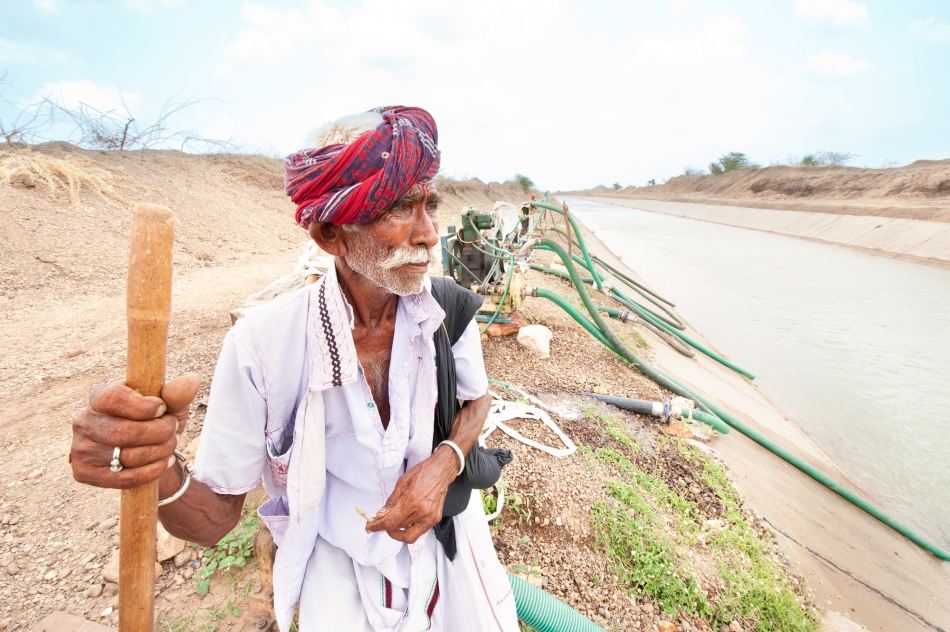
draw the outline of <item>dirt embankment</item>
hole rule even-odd
[[[921,160],[903,167],[880,169],[872,169],[838,166],[815,167],[801,166],[781,166],[730,172],[717,176],[676,176],[661,185],[642,187],[629,186],[618,190],[600,186],[584,191],[558,192],[564,195],[576,195],[685,201],[838,214],[865,215],[950,222],[950,159],[937,161]]]
[[[169,339],[168,375],[196,372],[210,381],[223,337],[230,327],[229,310],[292,266],[307,235],[293,223],[293,206],[282,193],[279,161],[258,156],[195,156],[172,152],[116,153],[82,152],[65,144],[36,148],[31,159],[47,170],[19,171],[0,183],[0,236],[5,254],[0,266],[0,472],[5,477],[0,500],[0,629],[24,629],[55,609],[114,626],[117,600],[107,569],[118,542],[118,493],[81,486],[72,480],[67,459],[71,436],[70,421],[83,407],[93,385],[124,378],[125,357],[124,286],[128,255],[129,201],[152,201],[170,206],[182,220],[176,234],[174,307]],[[496,433],[490,443],[515,448],[519,457],[505,473],[509,502],[492,528],[501,560],[512,570],[526,575],[609,629],[711,630],[710,623],[732,622],[731,630],[756,627],[760,605],[775,604],[802,619],[801,629],[812,629],[809,593],[752,514],[727,488],[725,479],[709,480],[707,458],[667,436],[650,420],[596,406],[585,415],[555,415],[556,420],[584,450],[559,460]],[[514,339],[490,339],[483,344],[491,377],[513,381],[540,397],[578,410],[588,401],[571,393],[599,388],[621,395],[657,399],[668,395],[644,377],[629,370],[562,312],[540,299],[528,299],[525,315],[555,330],[551,360],[528,359]],[[192,562],[166,560],[156,584],[156,611],[163,630],[248,629],[238,620],[257,581],[255,567],[214,575],[207,596],[197,595]],[[444,221],[455,220],[462,205],[491,206],[498,198],[520,203],[526,195],[509,184],[442,180]],[[745,558],[718,555],[738,534],[768,564],[756,566],[762,576],[741,575],[752,583],[769,583],[761,604],[745,599],[743,583],[722,583],[722,569],[742,569]],[[684,601],[668,601],[635,586],[654,586],[653,569],[630,558],[639,549],[678,569],[667,583]],[[650,358],[660,343],[649,332],[618,322],[615,329]],[[606,480],[632,481],[653,489],[636,509],[624,504],[624,485],[608,491]],[[558,446],[556,436],[532,423],[515,421],[512,427],[548,445]],[[531,271],[529,282],[570,295],[564,282]],[[190,443],[200,432],[205,410],[196,406],[182,445]],[[646,529],[654,536],[633,541],[627,537]],[[74,192],[55,186],[58,172]],[[207,397],[207,382],[198,397]]]

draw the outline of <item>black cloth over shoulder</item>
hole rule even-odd
[[[433,439],[433,450],[450,435],[456,415],[461,407],[457,398],[457,383],[456,370],[452,347],[460,338],[482,304],[482,296],[460,286],[450,277],[431,277],[433,296],[446,313],[443,325],[434,334],[438,391],[438,399],[435,412]],[[488,489],[499,480],[502,467],[514,459],[510,450],[476,447],[467,454],[464,472],[450,484],[444,503],[442,520],[434,526],[435,535],[443,547],[448,558],[453,561],[457,551],[454,523],[451,518],[465,510],[470,500],[472,489]]]

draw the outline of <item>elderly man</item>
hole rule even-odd
[[[416,108],[388,107],[338,120],[318,131],[312,146],[285,159],[286,190],[298,206],[296,220],[336,262],[318,282],[249,311],[227,334],[215,372],[193,480],[172,454],[201,380],[190,375],[167,382],[161,398],[142,397],[118,382],[95,390],[87,410],[75,420],[72,459],[75,479],[96,486],[121,488],[159,479],[160,520],[171,534],[211,546],[237,525],[246,493],[262,481],[270,498],[258,511],[279,546],[275,563],[275,608],[280,629],[287,632],[299,603],[299,631],[517,631],[512,589],[495,554],[478,495],[460,482],[491,404],[472,299],[451,287],[456,302],[442,310],[426,272],[438,242],[437,193],[430,182],[439,169],[436,123],[428,113]],[[356,506],[376,514],[368,521],[357,512]]]

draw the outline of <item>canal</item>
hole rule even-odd
[[[854,478],[874,503],[943,546],[950,547],[950,269],[909,262],[784,236],[582,200],[567,198],[572,211],[657,292],[674,302],[682,316],[734,362],[758,375],[757,386]]]

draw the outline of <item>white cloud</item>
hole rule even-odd
[[[950,41],[950,24],[936,21],[934,17],[917,20],[911,23],[909,29],[910,35],[919,41],[929,42]]]
[[[216,76],[220,76],[232,78],[237,77],[236,69],[233,63],[226,62],[214,66],[212,69],[212,74]]]
[[[46,13],[53,13],[58,9],[54,1],[55,0],[34,0],[34,4],[37,8]]]
[[[828,22],[838,26],[855,25],[868,20],[869,18],[867,7],[864,3],[859,4],[850,0],[796,0],[795,11],[796,20],[817,23]]]
[[[124,113],[126,105],[131,109],[141,102],[142,95],[138,93],[121,93],[117,87],[111,86],[103,88],[88,80],[62,81],[56,83],[50,82],[44,84],[35,94],[35,99],[48,97],[73,110],[81,104],[90,106],[102,112],[115,111]]]
[[[125,4],[130,8],[146,13],[151,13],[152,6],[156,4],[167,6],[183,6],[186,0],[124,0]]]
[[[809,58],[792,70],[792,75],[810,75],[837,79],[868,72],[873,66],[872,62],[862,59],[853,59],[846,53],[831,51],[823,51],[818,54]]]
[[[277,64],[291,57],[297,46],[305,40],[314,25],[293,8],[283,13],[280,9],[247,2],[242,7],[241,11],[245,21],[255,27],[238,35],[233,43],[225,47],[224,52],[229,59],[250,61],[267,64]],[[322,11],[324,7],[315,3],[315,8]]]
[[[823,111],[809,121],[810,125],[829,131],[835,131],[840,128],[849,123],[855,110],[853,106],[847,103],[839,101],[835,101],[822,110]]]
[[[748,50],[749,31],[741,21],[724,15],[707,18],[699,27],[641,33],[611,39],[578,26],[582,21],[581,7],[571,0],[458,0],[449,4],[438,0],[365,0],[345,12],[320,0],[311,0],[305,6],[289,10],[250,1],[243,5],[244,28],[221,41],[222,52],[241,78],[266,67],[267,74],[287,78],[257,110],[240,118],[239,134],[245,143],[294,151],[309,128],[341,115],[395,102],[426,107],[439,123],[443,165],[447,171],[476,173],[485,180],[508,178],[513,173],[544,174],[551,186],[588,182],[600,177],[629,180],[631,172],[679,171],[685,153],[711,147],[710,154],[728,149],[720,146],[734,142],[747,147],[759,141],[762,122],[773,114],[768,100],[776,87],[776,77],[757,62]],[[657,153],[638,148],[659,146],[672,164],[657,165]],[[527,28],[558,46],[538,46],[536,38],[524,37]],[[565,160],[564,156],[585,156],[596,146],[598,159]],[[606,164],[617,173],[604,174]]]
[[[81,67],[82,63],[69,55],[55,50],[41,48],[33,44],[21,44],[0,38],[0,63],[49,66],[55,65],[61,68],[67,67],[72,68]]]

